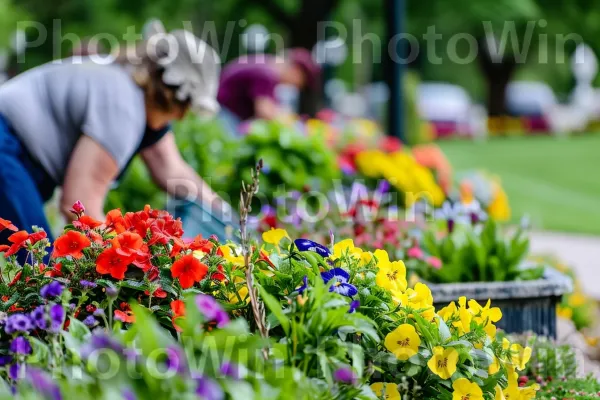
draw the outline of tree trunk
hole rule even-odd
[[[506,89],[516,70],[517,65],[514,58],[510,56],[504,57],[500,60],[492,58],[489,53],[485,42],[485,38],[478,39],[479,49],[479,57],[478,57],[483,74],[486,80],[487,92],[487,108],[490,116],[500,116],[507,115],[506,100]]]

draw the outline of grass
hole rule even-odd
[[[524,213],[530,216],[534,228],[539,229],[600,235],[600,135],[586,135],[582,136],[561,138],[544,136],[494,138],[484,142],[460,141],[444,141],[439,144],[451,162],[455,171],[474,169],[485,169],[499,176],[508,195],[513,213],[513,221],[518,222]]]

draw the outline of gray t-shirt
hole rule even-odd
[[[106,65],[95,64],[89,61],[77,64],[68,59],[57,63],[49,63],[30,70],[0,86],[0,112],[11,125],[30,154],[58,184],[62,184],[71,154],[76,143],[82,134],[92,138],[109,152],[122,170],[136,150],[144,134],[146,122],[144,94],[124,68],[116,64]]]

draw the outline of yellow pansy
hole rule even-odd
[[[373,391],[379,398],[383,398],[387,400],[401,400],[401,397],[398,388],[397,384],[393,383],[387,383],[377,382],[370,385],[370,386]]]
[[[384,343],[386,348],[400,360],[404,361],[416,354],[421,343],[421,340],[414,327],[409,324],[402,324],[386,336]]]
[[[233,264],[238,266],[242,266],[245,264],[243,256],[235,256],[231,247],[227,245],[221,245],[223,246],[219,246],[218,251],[225,260]]]
[[[395,300],[399,302],[402,306],[414,309],[415,310],[419,310],[420,315],[427,320],[433,320],[435,316],[435,310],[433,306],[433,298],[430,290],[428,286],[422,283],[417,283],[413,289],[408,289],[403,293],[400,291],[392,291]]]
[[[360,255],[361,257],[361,265],[365,266],[370,264],[374,259],[374,257],[373,253],[366,251]]]
[[[446,322],[447,322],[455,316],[458,312],[458,310],[455,302],[452,302],[447,306],[438,311],[438,315]]]
[[[438,346],[433,348],[433,355],[427,364],[431,371],[443,379],[448,379],[456,372],[459,355],[457,351],[453,348],[445,348]]]
[[[270,230],[263,233],[262,235],[263,241],[274,245],[278,245],[281,240],[285,237],[289,237],[287,231],[283,229],[279,229],[271,228]]]
[[[497,373],[500,369],[500,363],[499,359],[495,356],[494,357],[494,361],[489,365],[488,370],[488,374],[492,375]]]
[[[388,255],[387,251],[380,249],[376,249],[373,254],[377,260],[377,266],[386,265],[390,263],[389,255]]]
[[[382,264],[378,262],[379,270],[376,276],[376,282],[379,287],[387,289],[391,291],[398,291],[402,292],[406,290],[407,286],[406,275],[406,267],[402,261],[395,261]]]
[[[520,400],[530,400],[536,398],[537,392],[540,388],[538,384],[533,384],[533,385],[521,388],[520,389]]]
[[[496,385],[495,390],[495,395],[494,400],[506,400],[506,399],[503,393],[502,388],[498,385]]]
[[[510,342],[505,336],[502,341],[502,346],[503,350],[508,350],[510,347]]]
[[[575,293],[568,297],[568,302],[569,306],[574,307],[582,306],[586,303],[587,299],[583,294],[579,293]]]
[[[483,393],[480,387],[475,383],[471,383],[468,379],[464,378],[460,378],[453,382],[452,386],[453,390],[452,396],[452,400],[483,400]]]
[[[572,308],[567,307],[563,307],[559,305],[557,307],[557,315],[561,318],[569,320],[571,320],[573,315],[573,311]]]
[[[229,302],[232,304],[238,304],[241,298],[242,301],[247,301],[248,296],[249,292],[246,284],[240,285],[242,282],[246,282],[244,278],[238,276],[234,278],[235,288],[237,295],[234,291],[229,294]]]
[[[499,307],[490,307],[492,301],[488,299],[486,306],[482,307],[477,301],[473,300],[469,300],[469,309],[472,314],[476,317],[480,318],[482,321],[486,321],[494,323],[499,321],[502,317],[502,313]]]
[[[519,344],[512,344],[510,347],[511,355],[510,359],[515,368],[520,371],[524,370],[527,364],[531,357],[532,350],[529,346],[524,348]]]
[[[361,258],[361,254],[363,253],[362,249],[355,247],[352,239],[345,239],[335,244],[333,248],[333,255],[329,257],[332,259],[336,259],[340,258],[346,254],[356,258]]]

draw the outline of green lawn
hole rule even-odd
[[[485,142],[457,141],[444,141],[439,143],[451,162],[455,171],[471,169],[485,169],[501,177],[503,185],[508,194],[513,213],[513,220],[518,221],[523,214],[527,213],[531,218],[534,228],[539,229],[585,233],[600,235],[600,134],[565,138],[559,138],[542,136],[534,137],[495,138]]]

